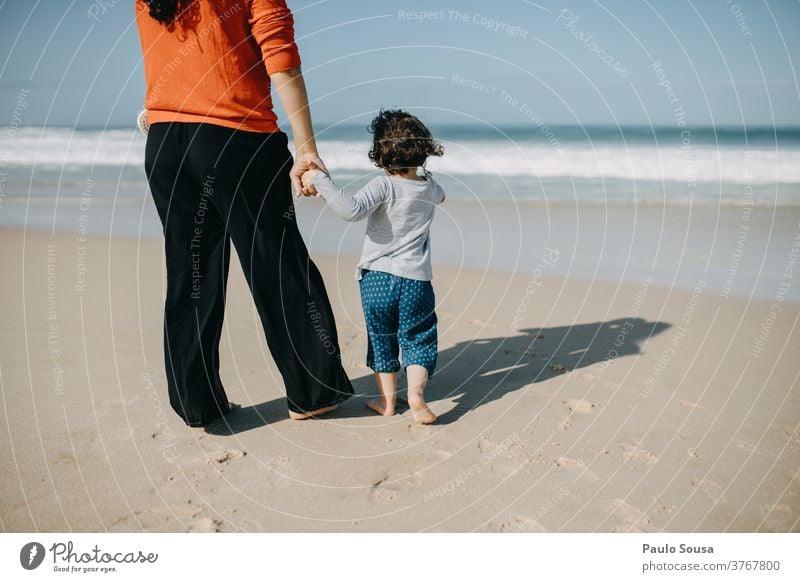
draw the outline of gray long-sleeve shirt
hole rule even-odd
[[[432,280],[432,273],[429,235],[436,205],[445,200],[445,193],[439,184],[429,175],[426,180],[415,180],[387,174],[375,178],[353,195],[337,187],[330,177],[319,171],[313,178],[312,183],[337,215],[348,221],[356,221],[368,217],[362,253],[356,271],[356,279],[360,280],[364,269],[381,271],[416,280]]]

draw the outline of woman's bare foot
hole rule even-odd
[[[304,420],[312,417],[321,415],[332,411],[336,409],[338,405],[334,404],[332,405],[304,413],[298,413],[290,410],[289,413],[290,418],[294,420]]]
[[[384,416],[393,416],[395,413],[395,408],[394,404],[389,405],[385,399],[383,397],[375,399],[367,401],[366,406],[378,414]]]

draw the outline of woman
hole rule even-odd
[[[303,190],[298,177],[313,163],[322,164],[317,153],[297,47],[294,42],[293,17],[283,0],[137,0],[137,23],[142,46],[147,87],[145,102],[149,125],[144,166],[165,236],[167,287],[164,315],[164,350],[171,407],[191,426],[205,426],[231,409],[220,380],[218,347],[222,328],[231,241],[235,247],[261,319],[270,350],[285,383],[290,418],[301,419],[330,411],[354,392],[341,364],[335,321],[320,273],[309,257],[295,220],[291,190],[311,196],[314,189]],[[292,128],[297,159],[293,162],[286,134],[278,129],[270,95],[271,83],[275,87]]]

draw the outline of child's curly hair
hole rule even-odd
[[[444,152],[442,145],[435,142],[428,128],[416,117],[402,110],[385,110],[381,109],[378,115],[372,120],[369,129],[373,136],[373,143],[369,153],[369,159],[373,161],[376,166],[387,170],[391,173],[395,173],[401,170],[423,166],[428,156],[442,156]]]

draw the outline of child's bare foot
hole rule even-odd
[[[367,401],[367,407],[375,412],[380,415],[385,416],[393,416],[395,413],[395,408],[394,404],[390,404],[383,398],[378,398]]]
[[[312,417],[321,415],[332,411],[336,409],[338,405],[334,404],[332,405],[304,413],[298,413],[290,410],[289,413],[290,418],[294,420],[304,420]]]
[[[437,416],[431,411],[427,405],[424,404],[420,407],[411,407],[413,417],[416,422],[423,425],[432,424],[437,420]]]
[[[393,416],[395,413],[395,405],[397,398],[397,374],[392,372],[376,372],[374,376],[376,384],[378,390],[379,398],[371,400],[367,402],[367,407],[378,414],[384,416]]]
[[[432,412],[425,402],[422,396],[409,394],[408,402],[414,419],[418,424],[434,424],[438,417]]]

